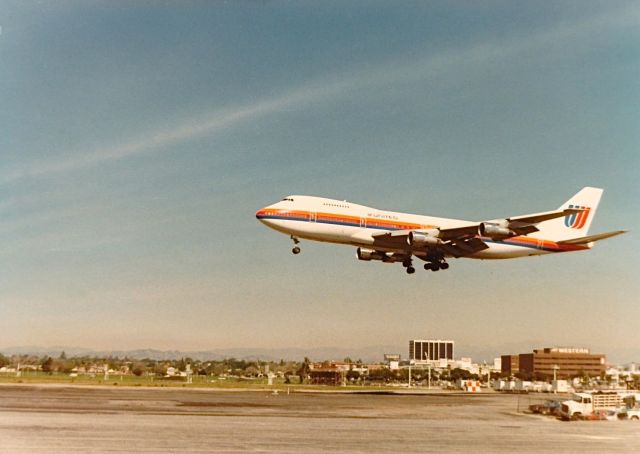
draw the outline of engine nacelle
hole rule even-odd
[[[357,250],[357,259],[365,261],[370,261],[372,260],[381,261],[385,263],[393,263],[403,261],[407,256],[403,254],[398,254],[391,252],[387,252],[364,248],[359,247]]]
[[[504,239],[515,236],[517,234],[510,229],[506,220],[501,223],[481,223],[479,226],[478,232],[480,236],[485,237],[497,240]]]
[[[357,257],[359,260],[368,261],[375,260],[384,261],[386,258],[386,253],[370,249],[363,248],[357,247]]]
[[[411,246],[435,246],[441,244],[442,240],[438,238],[439,230],[431,230],[424,232],[410,232],[407,238],[407,243]]]

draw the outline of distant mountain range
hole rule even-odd
[[[169,360],[187,357],[202,361],[232,358],[247,360],[278,361],[283,360],[302,361],[306,356],[313,361],[332,360],[342,360],[348,357],[355,361],[360,359],[365,362],[381,362],[385,353],[399,354],[404,358],[408,358],[408,343],[402,346],[394,345],[384,345],[355,348],[325,347],[307,349],[303,348],[232,348],[191,351],[148,349],[120,350],[104,350],[64,346],[43,347],[39,346],[25,346],[0,348],[0,353],[5,355],[22,354],[57,357],[64,351],[68,357],[79,356],[106,357],[110,356],[119,358]],[[550,346],[542,342],[521,342],[502,346],[494,349],[473,347],[455,344],[455,357],[471,357],[474,362],[479,363],[483,362],[492,363],[493,359],[503,354],[515,354],[529,352],[534,348]],[[633,362],[640,362],[640,347],[636,348],[622,348],[607,352],[594,347],[591,352],[606,354],[609,362],[613,364],[625,364]]]
[[[43,347],[35,346],[19,346],[21,347],[0,348],[0,353],[5,355],[18,354],[25,354],[58,357],[64,351],[67,357],[80,356],[105,357],[109,356],[123,358],[142,359],[147,358],[159,360],[170,360],[188,357],[197,360],[218,360],[228,358],[248,360],[277,361],[284,360],[301,361],[307,356],[313,361],[330,360],[341,360],[348,357],[355,361],[360,359],[366,362],[382,362],[384,353],[401,353],[404,358],[408,347],[376,346],[361,348],[336,348],[332,347],[307,349],[297,348],[270,349],[264,348],[235,348],[198,351],[162,350],[154,349],[114,350],[101,350],[64,346]]]

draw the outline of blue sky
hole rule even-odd
[[[640,8],[636,2],[90,2],[0,2],[0,154],[0,348],[21,345],[67,345],[117,349],[149,347],[175,349],[397,345],[404,350],[410,338],[455,338],[460,355],[480,346],[505,354],[511,345],[535,347],[557,345],[587,346],[620,361],[640,360],[640,343],[629,320],[640,319],[639,242],[634,231],[639,222],[640,64]],[[259,225],[254,211],[289,194],[322,195],[391,210],[475,220],[554,209],[586,184],[606,189],[592,231],[632,229],[626,236],[600,243],[590,252],[503,262],[453,261],[450,271],[406,276],[400,266],[357,262],[352,248],[304,242],[301,256],[291,256],[289,239]]]

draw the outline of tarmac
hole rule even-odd
[[[177,388],[127,388],[112,386],[20,385],[0,385],[0,453],[37,452],[313,452],[544,452],[636,452],[640,446],[640,423],[633,421],[589,421],[567,422],[523,412],[531,401],[526,396],[492,393],[469,394],[455,393],[311,393],[307,392],[229,391]]]

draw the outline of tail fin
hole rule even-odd
[[[604,189],[589,187],[585,187],[558,208],[561,210],[568,208],[579,208],[584,210],[582,212],[543,222],[538,225],[540,232],[537,236],[558,242],[579,238],[587,236],[588,231],[593,220]]]

